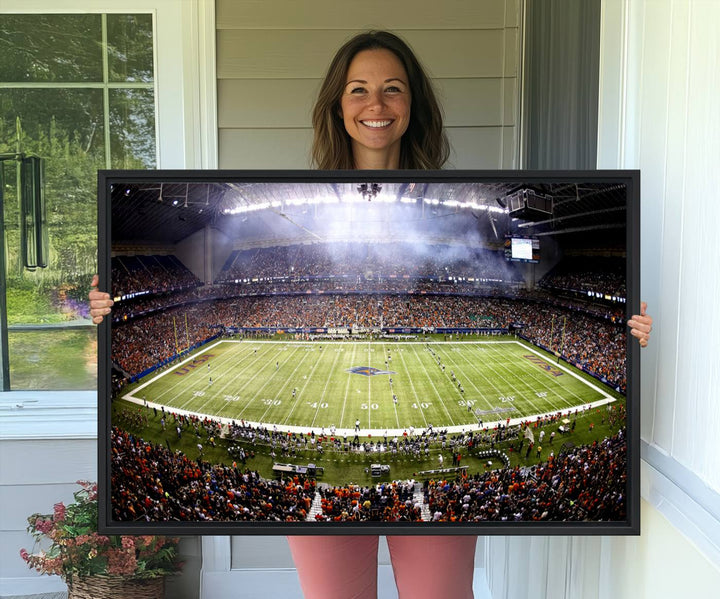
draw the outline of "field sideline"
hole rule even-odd
[[[356,419],[360,421],[360,436],[394,436],[426,430],[429,426],[454,432],[477,430],[481,419],[485,428],[510,419],[510,425],[535,417],[603,405],[616,401],[612,391],[566,364],[555,363],[551,356],[517,340],[473,341],[349,341],[221,340],[197,351],[182,362],[160,372],[122,396],[126,400],[179,413],[206,416],[227,424],[233,420],[296,433],[322,432],[354,436]]]

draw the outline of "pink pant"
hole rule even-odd
[[[472,587],[474,568],[474,559],[477,536],[391,536],[387,538],[399,599],[473,599]],[[304,594],[306,599],[375,599],[377,595],[377,568],[378,536],[290,536],[288,540]]]

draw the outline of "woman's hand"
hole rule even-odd
[[[640,315],[633,315],[631,319],[627,322],[628,326],[631,328],[630,333],[638,339],[641,347],[646,347],[648,343],[653,321],[652,317],[646,314],[646,310],[647,306],[646,302],[641,302],[641,306]]]
[[[109,314],[112,306],[114,302],[110,299],[110,295],[107,293],[98,291],[97,287],[99,282],[99,278],[98,275],[94,275],[91,284],[92,288],[88,295],[90,307],[90,313],[93,323],[97,324],[101,323],[105,315]]]

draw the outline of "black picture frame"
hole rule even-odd
[[[164,534],[168,535],[269,534],[394,534],[406,535],[451,534],[539,535],[636,535],[640,533],[640,456],[639,345],[626,331],[625,321],[640,308],[640,172],[635,170],[549,171],[510,171],[494,170],[472,171],[217,171],[210,170],[140,171],[108,170],[98,172],[98,217],[100,289],[113,294],[112,256],[117,255],[147,255],[155,249],[163,256],[173,256],[172,246],[178,251],[178,239],[183,239],[186,244],[208,244],[198,250],[203,254],[201,259],[194,259],[195,271],[203,271],[204,278],[218,270],[219,252],[242,252],[242,247],[270,247],[271,252],[277,250],[280,243],[292,246],[310,244],[312,235],[327,242],[329,238],[314,233],[305,224],[327,220],[325,203],[308,199],[312,191],[302,191],[303,199],[290,203],[294,188],[306,190],[327,189],[335,198],[325,202],[342,207],[345,193],[358,194],[348,205],[354,203],[361,210],[391,211],[398,209],[438,211],[428,222],[427,227],[434,226],[430,221],[466,219],[465,229],[454,229],[454,223],[442,229],[442,233],[427,242],[430,247],[440,247],[448,243],[450,231],[456,230],[466,234],[471,230],[482,231],[484,235],[491,231],[495,238],[477,251],[497,251],[504,243],[505,236],[523,236],[539,240],[540,261],[533,259],[516,262],[507,261],[508,268],[517,273],[518,264],[528,272],[554,259],[557,267],[559,255],[592,261],[606,250],[606,257],[620,258],[619,253],[624,250],[621,279],[625,289],[624,301],[620,301],[621,295],[614,296],[601,289],[597,292],[601,297],[588,299],[590,292],[581,285],[576,289],[566,281],[561,291],[543,290],[551,300],[554,296],[558,304],[564,302],[584,318],[590,310],[602,305],[619,320],[614,323],[613,330],[625,340],[620,350],[625,364],[624,411],[624,426],[620,442],[614,435],[610,450],[599,442],[594,449],[623,463],[621,471],[614,471],[613,477],[624,477],[625,483],[614,489],[613,501],[622,501],[624,518],[618,519],[565,520],[545,516],[536,509],[534,519],[528,518],[529,511],[524,511],[519,520],[513,518],[510,510],[503,521],[382,521],[304,521],[300,522],[256,520],[208,520],[197,516],[180,521],[175,514],[153,512],[157,517],[147,517],[153,508],[139,509],[120,518],[113,516],[114,501],[123,509],[128,507],[118,498],[123,485],[119,482],[113,487],[113,458],[119,464],[128,464],[125,469],[140,473],[133,484],[152,492],[148,506],[173,500],[171,493],[158,495],[157,483],[163,476],[149,460],[142,472],[113,437],[113,409],[116,380],[113,380],[113,370],[118,371],[118,361],[113,359],[113,335],[119,338],[128,322],[134,325],[142,320],[142,328],[147,330],[150,320],[170,309],[164,303],[172,292],[134,288],[125,300],[117,301],[112,313],[99,327],[98,437],[99,531],[105,534]],[[438,285],[445,284],[451,285],[450,291],[438,292],[432,301],[449,302],[457,300],[455,296],[466,295],[473,301],[472,292],[464,293],[474,286],[477,298],[503,295],[503,288],[511,284],[501,278],[494,282],[460,281],[432,275],[418,275],[418,280],[425,278],[431,296]],[[276,285],[287,284],[289,290],[279,292],[268,287],[257,287],[255,294],[280,302],[303,294],[334,295],[325,278],[318,282],[299,276],[280,278],[275,281]],[[535,494],[545,499],[558,493],[558,484],[562,483],[563,499],[562,508],[554,507],[546,512],[557,509],[559,514],[577,516],[583,513],[576,502],[569,499],[568,484],[584,484],[580,479],[572,483],[561,477],[570,471],[556,467],[559,481],[543,480],[543,472],[534,471]],[[256,238],[243,244],[236,239],[224,239],[220,244],[219,237],[232,237],[230,224],[222,228],[220,221],[233,205],[241,211],[228,217],[236,223],[244,218],[252,220],[266,213],[270,217],[258,222],[256,229],[263,229]],[[383,290],[381,277],[362,280],[359,274],[357,285],[363,286],[367,280],[372,280],[369,290],[355,292],[369,296],[393,294],[403,297],[413,295],[400,279],[383,283],[390,286],[390,291]],[[362,215],[354,221],[354,228],[341,231],[338,238],[348,242],[361,239],[368,245],[373,245],[372,235],[366,232]],[[403,216],[411,213],[406,211],[394,215],[382,234],[397,234],[402,242],[402,233],[414,220]],[[287,463],[304,475],[303,466],[310,462],[285,456],[273,461],[279,464]],[[152,451],[164,452],[163,457],[175,454],[170,441],[170,429],[164,444],[154,442]],[[477,468],[464,481],[482,485],[488,473]],[[195,298],[194,303],[224,301],[223,291],[214,292],[210,286],[205,286],[213,299]],[[142,437],[143,423],[138,421],[137,426],[129,424],[126,431],[135,440]],[[402,330],[420,328],[401,326],[380,328],[383,335],[402,334]],[[484,428],[467,423],[462,434],[464,444],[471,430],[477,430],[477,442]],[[568,446],[565,451],[580,461],[579,452],[593,449],[583,445],[572,447]],[[303,206],[314,215],[305,217],[291,213],[289,206]],[[139,415],[145,411],[149,421],[152,401],[146,406],[147,398],[137,405]],[[547,370],[553,358],[552,354],[545,354],[536,365]],[[549,417],[547,432],[558,430],[562,419]],[[515,285],[515,294],[536,291],[537,278],[527,290]],[[437,204],[430,195],[435,188],[446,194]],[[552,259],[544,251],[544,239],[552,240]],[[499,484],[497,496],[511,494],[506,483]],[[122,313],[123,303],[132,302],[137,312]],[[467,411],[481,420],[489,411],[473,411],[468,405]],[[590,409],[591,418],[601,418],[604,426],[606,414]],[[381,200],[382,189],[390,190],[395,199]],[[520,416],[534,428],[533,413]],[[563,357],[563,368],[575,369],[569,358]],[[150,298],[156,303],[150,309],[139,303]],[[608,497],[596,497],[586,505],[597,505],[597,501],[608,501]],[[569,408],[566,416],[579,409],[582,417],[582,404]],[[523,476],[532,471],[532,460],[524,467]],[[449,425],[435,422],[434,433]],[[513,442],[513,447],[525,436],[521,430]],[[500,423],[501,408],[493,408],[489,413],[495,413]],[[617,446],[623,447],[624,459],[617,458]],[[611,397],[610,388],[599,382],[607,397]],[[175,323],[175,349],[179,350],[176,318]],[[435,478],[454,476],[453,472],[435,474]],[[470,509],[475,509],[479,504],[473,494]],[[297,231],[297,240],[287,237],[290,230]],[[515,212],[507,213],[510,195]],[[618,509],[602,504],[606,514]],[[265,210],[258,208],[258,204],[266,200],[269,205]],[[186,320],[187,347],[192,345]],[[563,455],[558,445],[555,459],[559,461]],[[313,329],[324,329],[329,336],[330,328],[313,325]],[[611,376],[622,375],[619,369],[611,369]],[[271,237],[274,227],[282,227],[282,231]],[[172,362],[161,372],[170,372],[174,367]],[[146,346],[141,348],[140,354],[152,352]],[[288,327],[281,324],[274,329],[282,329],[283,335]],[[172,486],[169,482],[160,480],[163,488]],[[221,231],[213,241],[211,231]],[[362,487],[375,485],[370,481],[361,483]],[[532,223],[521,230],[517,224]],[[619,409],[623,402],[621,398],[614,406]],[[190,420],[180,421],[191,429]],[[373,444],[379,429],[373,429]],[[607,248],[601,247],[603,238],[607,240]],[[536,300],[520,299],[528,305]],[[267,427],[281,423],[263,422]],[[532,475],[528,477],[522,480],[529,485]],[[195,255],[184,248],[183,255]],[[157,429],[157,421],[154,417],[151,425]],[[515,426],[513,418],[506,431]],[[581,427],[589,424],[587,419],[581,421]],[[551,348],[556,334],[551,332]],[[421,222],[418,229],[422,232],[425,225]],[[387,442],[381,448],[389,452]],[[493,466],[490,472],[503,470]],[[493,496],[496,508],[500,500]],[[267,450],[262,450],[265,458],[269,457]],[[472,190],[488,191],[483,195]],[[407,206],[400,206],[404,197],[406,201]],[[436,490],[441,499],[447,496]],[[208,256],[214,256],[215,267]],[[537,305],[548,305],[537,299]],[[522,509],[528,508],[528,503],[522,503]],[[382,461],[389,461],[388,456],[382,456]],[[557,356],[557,365],[561,363],[561,356]],[[514,324],[506,329],[512,333]],[[247,285],[264,284],[256,281]],[[572,490],[576,499],[579,491]],[[348,289],[335,293],[343,295]],[[307,332],[297,329],[301,336]],[[263,482],[272,477],[264,475]],[[225,327],[225,334],[233,330]],[[126,348],[132,344],[118,344]],[[188,454],[187,461],[195,461]],[[233,458],[228,455],[228,466]],[[203,477],[208,476],[203,466]],[[476,474],[480,481],[472,480]],[[331,424],[323,421],[325,428]],[[128,388],[126,381],[121,388]],[[462,287],[463,293],[455,292]],[[299,427],[309,428],[305,423]],[[572,250],[573,243],[579,246]],[[246,297],[238,292],[237,297]],[[186,241],[194,236],[198,239]]]

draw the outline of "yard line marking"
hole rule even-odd
[[[451,425],[456,425],[452,417],[444,403],[440,398],[440,394],[431,377],[422,359],[419,362],[423,369],[430,384],[435,392],[437,398],[440,402],[447,415],[451,422]]]
[[[390,399],[393,403],[393,408],[395,415],[396,424],[398,428],[401,428],[399,422],[399,417],[397,405],[395,403],[392,396],[395,394],[394,390],[392,386],[390,386]],[[385,344],[383,341],[382,349],[383,347],[382,357],[385,363],[386,370],[391,371],[389,360],[385,360],[385,357],[390,350],[385,348]],[[402,353],[398,351],[397,353]],[[397,350],[397,346],[395,349]],[[387,378],[391,378],[390,376]]]
[[[371,385],[371,377],[367,376],[368,392],[368,400],[367,404],[368,408],[368,429],[371,429],[372,400]],[[372,351],[369,343],[367,343],[368,355],[368,365],[370,365],[371,355]]]
[[[461,355],[462,359],[469,364],[472,369],[494,389],[498,393],[502,393],[500,390],[492,380],[486,376],[484,372],[476,367],[474,362],[471,362],[467,357],[466,352],[462,352]],[[490,410],[497,407],[493,405],[483,392],[477,385],[475,380],[469,378],[468,382],[475,390],[479,395],[481,400],[485,402]],[[453,363],[458,368],[464,368],[458,360],[453,356]],[[470,349],[474,350],[477,349],[475,343],[471,342],[462,342],[465,344],[470,344]],[[484,360],[478,360],[478,362],[484,363]]]
[[[274,397],[279,400],[280,397],[294,379],[294,375],[302,365],[308,356],[308,352],[304,352],[303,356],[297,363],[290,376],[286,377],[283,383]],[[261,423],[265,421],[265,417],[272,408],[272,405],[269,405],[260,418]],[[291,355],[291,360],[297,352],[302,350],[302,346],[292,348],[294,349]],[[269,379],[254,396],[257,397],[262,389],[266,386],[269,381]],[[299,401],[300,393],[296,393],[295,402]]]
[[[221,340],[209,344],[166,370],[154,373],[151,377],[132,391],[125,394],[122,397],[139,405],[143,405],[143,391],[152,390],[152,384],[163,380],[163,390],[152,391],[155,397],[148,399],[148,406],[159,408],[163,405],[171,411],[186,411],[176,407],[178,403],[186,404],[196,402],[195,409],[186,412],[203,417],[209,414],[199,413],[201,407],[204,412],[205,407],[214,403],[216,407],[221,400],[222,394],[213,393],[214,397],[198,402],[198,398],[186,399],[186,393],[199,389],[207,390],[207,369],[204,363],[195,369],[190,369],[184,377],[175,377],[181,380],[175,381],[166,377],[173,374],[177,369],[185,366],[195,358],[213,350],[219,350],[218,355],[212,362],[213,384],[212,391],[225,391],[237,377],[225,378],[224,372],[228,371],[233,372],[237,367],[237,359],[238,353],[244,353],[246,358],[250,356],[250,351],[255,347],[262,348],[262,352],[258,351],[258,357],[253,361],[243,360],[244,371],[253,366],[273,352],[274,347],[284,346],[291,350],[292,356],[288,361],[292,361],[299,348],[304,347],[311,347],[316,344],[303,344],[285,341],[255,340],[248,342],[242,342],[231,340]],[[553,365],[572,377],[586,387],[600,394],[603,399],[596,401],[585,399],[578,394],[577,387],[570,389],[563,388],[565,394],[560,396],[561,401],[570,404],[568,400],[569,395],[574,396],[580,402],[577,407],[606,405],[617,400],[599,387],[601,383],[594,384],[576,372],[573,366],[561,364]],[[555,392],[552,386],[548,386],[552,381],[543,382],[542,372],[536,369],[528,370],[523,374],[514,376],[518,373],[510,369],[509,361],[499,363],[494,359],[492,370],[496,376],[496,381],[507,380],[507,372],[513,372],[512,381],[517,384],[511,385],[511,389],[518,389],[524,386],[530,388],[530,384],[518,385],[518,383],[524,383],[523,379],[532,379],[536,386],[530,389],[534,394],[535,389],[540,388]],[[548,363],[552,363],[552,359],[535,348],[515,340],[508,341],[448,342],[432,342],[435,347],[442,345],[443,349],[454,346],[463,348],[469,346],[475,349],[485,346],[490,350],[496,350],[502,345],[514,345],[522,351],[532,353]],[[352,345],[352,358],[355,359],[356,352],[361,348],[360,343],[364,343],[370,352],[378,352],[381,344],[383,353],[383,361],[389,348],[383,344],[364,342],[346,342],[335,344],[331,342],[326,342],[331,347],[335,346],[344,348],[345,356],[350,355],[348,348]],[[405,341],[398,345],[392,345],[394,351],[400,354],[405,374],[400,376],[398,382],[402,380],[402,376],[408,376],[408,365],[402,351],[413,349],[417,354],[417,346],[425,345],[425,341]],[[472,351],[467,354],[460,352],[461,359],[457,360],[453,354],[443,352],[443,362],[447,365],[451,359],[455,364],[463,364],[469,362],[472,370],[477,371],[472,359]],[[436,384],[438,379],[433,380],[429,375],[427,365],[419,360],[421,368],[425,373],[437,396],[440,397],[441,390]],[[343,401],[341,421],[344,420],[345,409],[350,405],[346,402],[350,396],[350,384],[353,377],[348,377]],[[440,398],[440,403],[453,425],[450,429],[460,429],[460,426],[455,426],[452,414],[444,401]],[[547,415],[564,411],[552,402],[543,401],[543,404],[553,408],[552,412],[548,411]],[[269,378],[277,381],[274,365],[275,357],[268,368],[272,368],[273,372]],[[417,398],[417,390],[411,378],[407,384]],[[268,410],[278,410],[277,406],[270,406],[262,416],[265,417],[272,413]],[[427,426],[427,415],[420,405],[421,414]],[[180,387],[186,392],[180,397],[175,397]],[[395,406],[396,422],[399,426],[399,410]],[[302,429],[304,425],[300,427],[283,426],[286,430],[295,429]],[[323,395],[327,393],[330,377],[325,382],[325,388]],[[222,385],[218,388],[214,373],[218,374],[218,381],[222,381]],[[165,399],[168,403],[158,403],[150,399]],[[320,366],[318,360],[313,367],[314,374]],[[370,380],[368,380],[368,395],[371,400],[371,393]],[[219,413],[227,412],[227,410],[215,407],[215,411]],[[472,385],[477,388],[478,379],[473,377]],[[366,431],[374,434],[380,434],[382,430],[376,431]],[[336,355],[333,361],[334,366],[340,356]],[[369,409],[368,421],[371,425],[371,413]],[[512,420],[514,424],[527,418]],[[243,415],[248,408],[249,404],[243,408]],[[401,434],[402,430],[398,429],[400,433],[389,432],[389,434]],[[449,394],[443,387],[442,394]],[[308,357],[307,352],[301,363]],[[316,423],[317,410],[313,422]],[[407,389],[401,388],[404,394]],[[285,388],[289,382],[285,380]],[[222,420],[230,420],[221,416]],[[461,379],[462,384],[468,384]],[[482,392],[483,399],[486,392]],[[259,397],[255,393],[254,398]],[[298,370],[297,365],[294,372]],[[490,352],[496,355],[495,351]]]
[[[460,391],[458,386],[450,379],[450,374],[445,372],[446,368],[441,371],[445,381],[451,385],[454,394],[458,396],[459,400],[466,401],[463,395]],[[437,355],[440,360],[440,363],[444,365],[446,364],[446,360],[443,356],[438,353]],[[457,383],[462,383],[462,381],[459,381],[456,376]],[[473,418],[472,423],[473,424],[477,421]],[[441,397],[441,403],[445,403]],[[456,406],[452,406],[454,411],[455,407]],[[455,349],[454,345],[451,349]]]
[[[343,427],[344,416],[345,410],[347,404],[349,389],[351,383],[352,377],[348,375],[346,386],[345,393],[343,401],[342,410],[340,420],[340,427]],[[353,351],[352,356],[351,363],[354,363],[355,359],[356,347],[353,343]]]
[[[268,348],[258,354],[255,347],[245,348],[248,350],[252,349],[253,353],[248,355],[243,360],[243,370],[233,368],[235,365],[234,358],[238,355],[234,352],[228,352],[229,355],[219,365],[223,369],[220,373],[217,380],[225,382],[216,390],[208,387],[208,390],[212,392],[207,401],[199,407],[199,411],[203,411],[207,404],[216,404],[215,413],[225,413],[228,408],[220,403],[221,397],[224,402],[225,391],[236,381],[248,372],[253,370],[258,362],[264,364],[266,360],[266,356],[271,352]],[[248,360],[247,357],[252,357],[252,360]],[[231,368],[225,368],[228,364]],[[252,402],[254,398],[250,400]]]
[[[325,398],[326,391],[332,377],[326,377],[324,388],[320,398],[317,403],[318,406],[315,411],[315,414],[311,423],[311,427],[314,426],[317,416],[319,412],[321,403]],[[331,368],[331,372],[335,372],[335,365],[339,356],[339,352],[336,352],[333,361]],[[322,355],[320,355],[316,361],[312,371],[314,372],[322,359]],[[308,385],[310,381],[308,378]],[[331,402],[327,402],[328,404]]]
[[[533,365],[529,366],[521,361],[519,362],[514,362],[514,365],[521,369],[524,377],[529,378],[536,382],[541,388],[552,394],[568,407],[575,407],[579,402],[573,403],[566,398],[567,394],[574,396],[581,403],[587,403],[571,388],[565,387],[559,380],[553,381],[548,377],[543,377],[541,372]],[[537,387],[531,387],[527,385],[533,397],[530,405],[534,408],[547,406],[548,408],[560,411],[555,403],[549,398],[545,399],[537,398]],[[519,343],[521,350],[530,349]],[[541,356],[544,361],[550,363],[546,356]],[[509,370],[506,366],[502,368]],[[525,358],[519,356],[521,360]],[[515,358],[516,354],[511,357]]]
[[[563,364],[557,363],[555,366],[580,381],[580,382],[596,391],[602,395],[604,399],[609,399],[614,401],[614,398],[608,394],[608,393],[597,386],[592,382],[585,379],[568,367]],[[538,350],[533,347],[521,343],[516,341],[522,348],[532,352],[544,359],[548,358]]]
[[[424,410],[412,380],[412,376],[408,376],[409,383],[411,387],[416,400],[415,404],[417,404],[424,423],[424,427],[426,428],[428,424],[427,418],[425,417]],[[401,353],[401,358],[406,374],[408,371],[405,358],[404,353]],[[418,359],[417,352],[415,351],[412,353],[416,360]]]
[[[205,377],[207,371],[200,366],[196,371],[189,372],[187,376],[182,378],[162,391],[157,392],[154,402],[158,407],[163,406],[173,409],[184,409],[186,405],[192,402],[196,391],[207,391],[207,385]],[[221,353],[213,363],[217,366],[223,366],[230,358],[221,347],[222,341],[218,341],[189,356],[171,368],[159,373],[124,397],[125,398],[134,397],[134,394],[154,383],[174,374],[179,369],[190,363],[200,355],[217,348]],[[162,400],[166,395],[172,395],[168,400]],[[180,396],[176,393],[180,386]],[[185,399],[189,393],[189,399]]]

